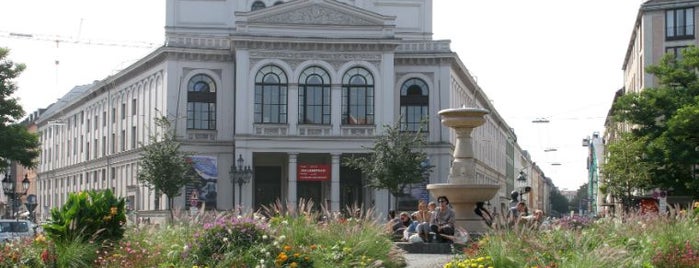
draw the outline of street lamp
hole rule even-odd
[[[518,183],[519,187],[519,193],[520,201],[522,202],[524,201],[523,194],[529,193],[531,191],[531,187],[527,186],[526,187],[527,175],[522,169],[519,173],[519,176],[515,179]]]
[[[241,153],[236,161],[238,166],[232,165],[229,173],[232,184],[237,183],[239,191],[238,196],[238,204],[240,207],[239,213],[242,213],[242,188],[243,184],[249,183],[253,176],[253,172],[250,166],[244,166],[244,160]]]
[[[2,185],[4,194],[8,197],[8,204],[11,203],[12,209],[12,217],[14,218],[15,212],[15,208],[19,206],[17,203],[22,201],[19,200],[21,196],[26,195],[29,188],[30,182],[27,175],[25,173],[24,180],[21,181],[23,192],[16,192],[16,181],[10,178],[11,176],[9,172],[5,174],[5,177],[2,181]]]

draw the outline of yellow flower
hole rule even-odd
[[[118,211],[116,207],[114,206],[113,205],[110,209],[110,213],[112,216],[116,215]]]
[[[295,262],[292,262],[290,265],[291,268],[297,268],[298,266],[299,265]]]
[[[286,244],[283,248],[284,251],[290,251],[291,250],[291,246],[287,245]]]

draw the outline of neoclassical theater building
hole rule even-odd
[[[477,180],[501,184],[501,193],[490,202],[496,206],[508,202],[503,199],[512,189],[514,173],[528,165],[513,131],[500,116],[457,55],[451,50],[449,40],[432,40],[432,0],[166,0],[165,44],[119,73],[87,85],[78,86],[48,108],[37,122],[42,144],[42,153],[38,170],[38,194],[40,214],[65,202],[69,193],[92,189],[112,189],[117,195],[129,199],[129,207],[143,214],[167,208],[166,196],[159,196],[137,181],[142,148],[156,131],[154,119],[160,116],[169,118],[183,149],[194,154],[204,187],[184,190],[175,200],[175,207],[187,208],[193,204],[224,210],[239,207],[255,209],[279,200],[293,206],[302,198],[327,205],[334,212],[355,204],[384,213],[390,206],[387,191],[368,188],[361,173],[342,164],[344,156],[368,152],[376,137],[399,120],[403,131],[416,131],[422,119],[427,119],[429,164],[436,166],[424,183],[447,182],[455,133],[441,125],[438,113],[441,109],[465,106],[485,108],[491,111],[484,124],[473,132]],[[232,181],[229,171],[240,157],[254,172],[252,179],[242,184]],[[425,197],[424,184],[410,189],[415,198]]]

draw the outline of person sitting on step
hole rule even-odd
[[[439,206],[435,211],[432,217],[430,225],[431,230],[436,234],[436,238],[437,242],[449,242],[450,240],[445,240],[441,235],[446,235],[453,236],[455,233],[454,223],[455,219],[455,213],[449,206],[449,199],[445,196],[439,196],[437,199]],[[428,236],[428,242],[432,242],[433,238]]]

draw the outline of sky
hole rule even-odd
[[[622,64],[641,0],[594,0],[582,1],[548,0],[507,0],[493,1],[433,0],[433,40],[451,40],[451,50],[456,53],[507,124],[515,130],[521,148],[528,151],[537,164],[559,189],[576,190],[587,181],[587,147],[582,147],[582,140],[595,132],[604,133],[604,121],[616,90],[623,86]],[[28,66],[16,81],[19,88],[15,95],[27,113],[46,107],[57,100],[75,86],[106,78],[153,51],[164,40],[165,0],[0,0],[4,12],[0,19],[0,47],[11,48],[9,59]],[[543,117],[550,123],[532,123]],[[17,36],[31,34],[32,38]],[[557,151],[544,152],[551,147]]]

